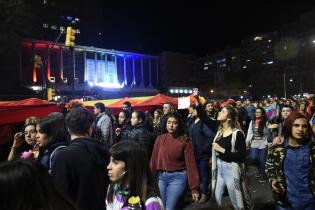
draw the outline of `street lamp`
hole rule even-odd
[[[277,60],[280,61],[280,70],[282,70],[283,78],[283,86],[284,96],[286,99],[287,94],[286,85],[286,69],[288,66],[288,61],[292,59],[297,57],[299,49],[299,41],[293,38],[285,37],[279,41],[275,46],[275,55]]]

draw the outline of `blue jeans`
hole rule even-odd
[[[178,172],[171,172],[173,173],[165,172],[160,172],[158,178],[158,184],[165,210],[176,210],[178,206],[178,205],[185,194],[186,190],[187,182],[187,173],[185,169],[184,171]]]
[[[303,208],[301,204],[299,207],[287,207],[285,208],[278,205],[277,204],[275,210],[314,210],[315,208],[315,204],[310,203],[308,204],[303,205]]]
[[[200,192],[205,195],[208,195],[209,177],[209,171],[210,171],[208,162],[210,162],[207,160],[198,160],[197,162],[199,171],[200,179]]]
[[[259,174],[263,176],[265,175],[265,168],[267,153],[267,148],[261,149],[255,148],[251,148],[250,151],[252,160],[256,162],[258,162],[258,166]]]
[[[222,202],[223,192],[224,194],[225,187],[227,187],[229,196],[232,204],[235,210],[238,210],[237,205],[236,195],[234,182],[232,172],[232,164],[219,159],[217,159],[217,178],[215,190],[214,195],[215,193],[215,199],[218,205],[220,206]]]

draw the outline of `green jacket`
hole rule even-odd
[[[266,170],[265,168],[266,176],[268,177],[270,184],[274,181],[276,181],[276,185],[282,189],[284,193],[277,193],[273,190],[272,190],[274,198],[277,204],[283,206],[288,206],[288,202],[286,198],[286,181],[284,171],[284,161],[286,154],[286,149],[284,145],[284,143],[278,145],[274,145],[268,148],[268,154],[266,164]],[[309,170],[310,185],[312,193],[315,197],[315,143],[311,141],[309,142],[310,148],[310,156],[311,166]]]

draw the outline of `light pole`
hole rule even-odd
[[[285,68],[287,67],[283,66],[283,82],[284,94],[284,98],[287,98],[286,83],[286,72]],[[285,56],[286,58],[287,53],[287,46],[284,46],[283,48]],[[286,60],[288,59],[284,59]]]

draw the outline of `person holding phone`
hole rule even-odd
[[[14,140],[8,157],[8,161],[10,161],[15,160],[20,158],[22,153],[27,151],[32,150],[36,143],[36,136],[37,132],[36,130],[36,126],[38,122],[37,118],[33,117],[29,117],[31,118],[26,119],[25,124],[22,130],[22,132],[19,132],[14,135]]]
[[[202,122],[211,130],[214,132],[216,132],[219,124],[217,121],[217,119],[213,119],[213,118],[208,116],[205,111],[205,110],[201,104],[200,101],[199,96],[199,92],[198,88],[194,88],[192,94],[195,98],[195,102],[197,114]]]

